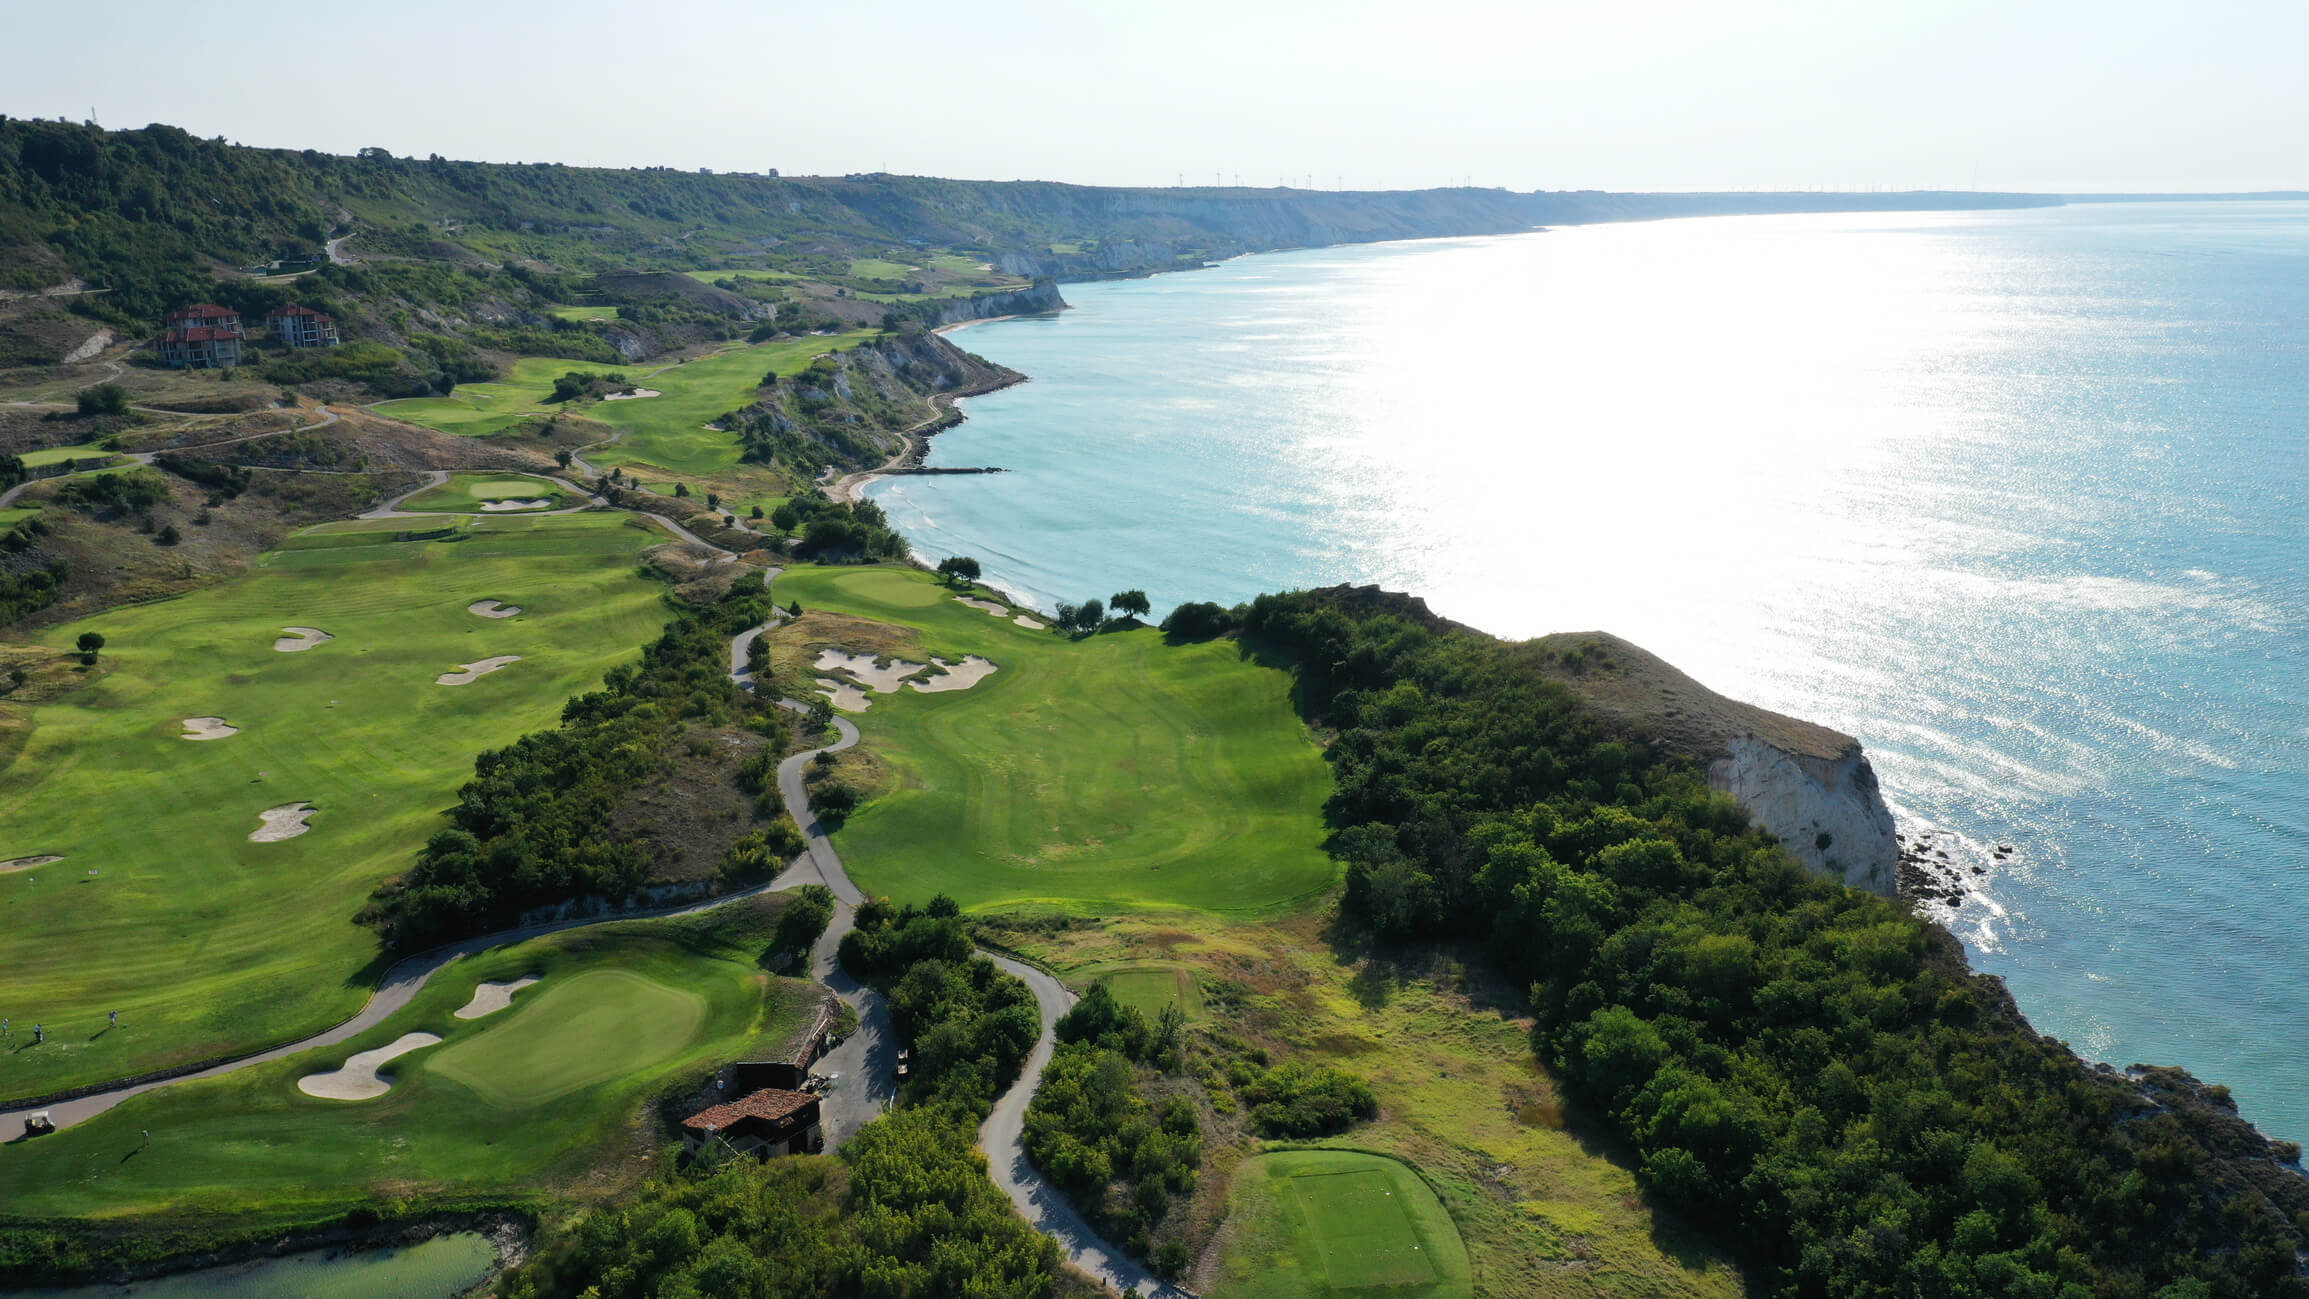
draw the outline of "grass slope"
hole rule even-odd
[[[1333,1295],[1386,1296],[1390,1299],[1455,1299],[1472,1293],[1468,1257],[1451,1219],[1412,1168],[1394,1160],[1342,1149],[1276,1152],[1245,1160],[1236,1171],[1220,1284],[1212,1299],[1299,1299]]]
[[[1726,1299],[1743,1293],[1741,1275],[1683,1223],[1646,1205],[1625,1152],[1571,1120],[1555,1082],[1530,1055],[1530,1022],[1517,1014],[1513,989],[1485,986],[1447,957],[1422,958],[1408,965],[1342,958],[1321,937],[1326,917],[1320,911],[1244,925],[1201,913],[1140,913],[1092,926],[1054,926],[1032,917],[1016,928],[993,916],[993,937],[1084,987],[1117,969],[1183,966],[1197,973],[1213,1028],[1285,1058],[1335,1065],[1367,1080],[1379,1099],[1380,1115],[1336,1140],[1416,1166],[1460,1233],[1478,1290],[1494,1296],[1605,1295],[1659,1299]],[[1201,1194],[1227,1195],[1246,1164],[1227,1141],[1207,1145]],[[1214,1225],[1227,1211],[1222,1203],[1191,1210]]]
[[[476,520],[457,542],[394,542],[407,520],[324,526],[298,535],[242,579],[174,600],[118,610],[45,632],[47,645],[69,647],[84,629],[107,636],[101,667],[84,688],[32,708],[26,746],[0,775],[0,859],[55,853],[62,863],[0,876],[0,1013],[15,1020],[16,1039],[0,1056],[0,1097],[25,1097],[291,1039],[353,1013],[369,994],[375,938],[351,919],[377,882],[408,865],[482,751],[554,722],[565,701],[635,654],[663,623],[658,588],[635,574],[634,554],[661,538],[616,514]],[[305,836],[252,844],[261,810],[303,799],[318,809]],[[465,686],[436,686],[435,676],[495,654],[524,659]],[[221,741],[180,740],[181,718],[220,715],[242,731]],[[289,625],[317,627],[336,639],[297,653],[276,653],[272,642]],[[521,605],[520,618],[482,619],[465,608],[485,596]],[[45,1045],[24,1046],[32,1022],[50,1029]]]
[[[875,336],[875,331],[858,331],[831,337],[812,336],[732,348],[655,371],[646,381],[629,373],[630,379],[661,392],[659,397],[588,405],[585,414],[624,432],[620,440],[587,455],[588,461],[598,466],[621,465],[660,469],[676,476],[721,477],[737,470],[741,449],[735,434],[706,427],[707,423],[755,401],[763,376],[773,370],[783,378],[801,373],[818,355],[855,346]]]
[[[0,1146],[0,1185],[7,1185],[6,1211],[33,1217],[217,1214],[244,1220],[338,1210],[356,1203],[417,1195],[499,1192],[526,1199],[601,1177],[619,1183],[641,1172],[629,1134],[642,1101],[695,1070],[790,1042],[814,1017],[820,991],[813,983],[768,977],[756,965],[783,899],[765,898],[678,920],[625,922],[551,935],[459,962],[443,972],[401,1013],[352,1041],[219,1078],[164,1087],[51,1137]],[[386,1065],[393,1089],[372,1101],[337,1101],[305,1096],[296,1081],[415,1030],[446,1038]],[[480,981],[542,976],[507,1009],[475,1021],[454,1018]]]
[[[862,887],[896,897],[925,899],[943,890],[967,907],[1039,903],[1072,909],[1182,906],[1224,912],[1261,912],[1301,902],[1331,885],[1335,867],[1319,848],[1328,775],[1319,754],[1289,704],[1287,675],[1243,661],[1231,643],[1171,646],[1152,630],[1115,633],[1072,642],[964,607],[926,573],[886,568],[798,568],[776,579],[776,599],[917,629],[926,648],[953,662],[970,652],[988,657],[999,669],[968,692],[878,694],[862,722],[868,745],[898,771],[898,787],[874,799],[841,829],[837,842]]]
[[[640,478],[725,479],[739,470],[741,448],[734,434],[706,427],[709,422],[755,401],[763,376],[773,370],[783,378],[798,374],[818,355],[855,346],[875,336],[875,331],[856,331],[838,336],[793,338],[751,346],[734,345],[704,356],[651,369],[606,366],[554,358],[519,358],[499,382],[460,385],[450,396],[389,401],[373,407],[379,414],[463,436],[490,437],[526,420],[552,414],[579,416],[619,435],[616,441],[587,453],[588,462],[604,469],[614,465],[640,470]],[[553,379],[571,371],[624,374],[630,383],[659,391],[660,397],[568,404],[551,402]]]

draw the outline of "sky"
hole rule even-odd
[[[2309,189],[2309,104],[2297,58],[2309,45],[2309,6],[2294,0],[1938,0],[1625,0],[1521,3],[1208,0],[1120,3],[691,0],[677,7],[581,0],[403,0],[390,6],[223,3],[119,1],[102,5],[12,5],[3,22],[15,54],[0,85],[0,113],[138,126],[157,121],[254,145],[522,161],[826,174],[860,171],[1136,185],[1227,183],[1399,188],[1462,184],[1528,189],[1978,188],[2060,192]]]

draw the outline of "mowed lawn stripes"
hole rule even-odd
[[[36,1095],[288,1040],[353,1013],[374,985],[377,943],[353,918],[378,882],[409,865],[482,752],[557,721],[562,705],[655,636],[664,618],[657,585],[635,575],[633,555],[658,537],[611,514],[486,521],[458,542],[392,542],[390,532],[306,533],[231,584],[54,628],[42,641],[68,647],[83,629],[107,636],[100,672],[87,687],[32,707],[27,744],[0,775],[0,858],[59,853],[55,865],[0,875],[0,1014],[14,1021],[17,1047],[33,1022],[48,1028],[45,1044],[0,1052],[0,1098]],[[306,835],[252,844],[262,810],[300,800],[316,806]],[[436,686],[436,676],[494,654],[522,660],[464,686]],[[182,718],[215,716],[241,729],[224,740],[181,740]],[[317,627],[335,638],[294,654],[272,648],[285,626]],[[519,618],[480,619],[465,606],[486,597],[521,605]]]
[[[1116,632],[1073,642],[959,605],[931,576],[911,570],[801,568],[777,579],[776,599],[919,629],[927,649],[951,661],[979,653],[998,669],[967,692],[879,694],[860,722],[868,744],[898,771],[897,787],[872,799],[835,837],[861,887],[897,898],[922,900],[943,891],[969,908],[1035,903],[1077,908],[1154,906],[1255,914],[1301,904],[1331,885],[1336,869],[1320,848],[1328,774],[1318,750],[1289,705],[1287,675],[1246,661],[1231,642],[1171,646],[1154,630]]]

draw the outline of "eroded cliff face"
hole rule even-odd
[[[1894,896],[1899,848],[1893,819],[1883,801],[1874,771],[1856,740],[1832,758],[1790,752],[1752,733],[1727,741],[1724,754],[1707,763],[1708,785],[1743,805],[1760,825],[1782,840],[1788,851],[1815,871],[1873,893]]]
[[[928,322],[933,328],[963,322],[1004,316],[1042,314],[1066,309],[1068,305],[1063,299],[1055,282],[1044,279],[1025,289],[1008,292],[980,294],[972,297],[947,299],[939,303]]]
[[[1883,896],[1896,895],[1899,851],[1894,821],[1883,800],[1877,778],[1858,740],[1841,732],[1727,698],[1632,643],[1599,631],[1547,636],[1535,643],[1549,658],[1550,672],[1631,735],[1700,763],[1712,788],[1733,798],[1802,863],[1828,877]]]

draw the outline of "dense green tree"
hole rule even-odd
[[[976,582],[982,573],[981,564],[974,558],[966,556],[949,556],[938,563],[936,571],[951,584],[958,582]]]
[[[1113,594],[1108,602],[1116,613],[1128,616],[1142,618],[1151,613],[1151,604],[1144,590],[1133,589]]]
[[[2278,1162],[2290,1156],[2240,1120],[2227,1095],[2170,1070],[2127,1076],[2092,1068],[2027,1025],[1997,982],[1970,974],[1953,939],[1900,905],[1809,874],[1684,762],[1605,725],[1558,678],[1612,671],[1604,648],[1506,644],[1450,626],[1403,599],[1342,589],[1261,598],[1240,612],[1244,640],[1296,662],[1299,704],[1334,734],[1331,850],[1345,863],[1350,920],[1389,937],[1466,944],[1530,984],[1534,1046],[1574,1098],[1631,1145],[1646,1193],[1715,1227],[1749,1261],[1755,1291],[1776,1296],[2304,1296],[2294,1264],[2309,1220],[2309,1181]],[[1261,1080],[1254,1116],[1289,1131],[1294,1103],[1355,1094],[1312,1085],[1285,1066]]]

